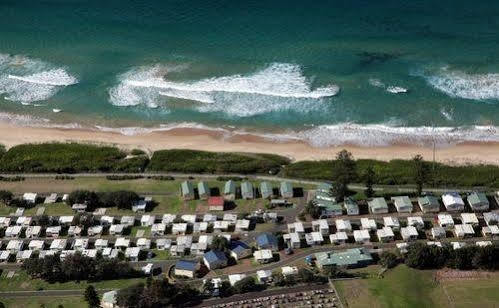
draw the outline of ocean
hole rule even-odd
[[[366,146],[388,145],[396,143],[426,144],[434,142],[444,145],[470,141],[499,141],[499,1],[425,0],[264,1],[227,1],[39,0],[0,0],[0,120],[24,125],[113,130],[128,134],[179,127],[194,127],[253,133],[279,139],[294,138],[305,140],[315,146],[350,144]]]

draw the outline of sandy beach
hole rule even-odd
[[[26,143],[57,142],[80,142],[115,145],[125,149],[139,148],[150,152],[161,149],[193,149],[211,151],[244,152],[272,153],[287,156],[296,161],[329,159],[333,158],[338,151],[344,148],[352,152],[355,158],[367,158],[380,160],[403,159],[409,159],[416,154],[421,154],[428,160],[432,160],[434,150],[430,147],[399,145],[384,147],[367,147],[349,146],[329,147],[325,148],[313,147],[304,142],[298,141],[279,142],[254,135],[229,135],[225,132],[190,128],[182,128],[131,135],[126,135],[116,132],[107,132],[95,130],[28,127],[18,126],[12,124],[0,123],[0,143],[8,147]],[[465,143],[457,145],[436,149],[436,160],[440,162],[455,164],[484,163],[499,165],[499,143]]]

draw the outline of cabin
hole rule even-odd
[[[67,231],[68,236],[71,236],[76,237],[80,236],[82,232],[82,228],[79,226],[70,226],[68,229],[68,233]]]
[[[12,238],[16,238],[20,237],[20,235],[22,231],[22,227],[20,226],[9,226],[11,227],[7,227],[5,231],[5,237]]]
[[[103,215],[105,216],[101,216],[100,221],[101,225],[106,226],[112,225],[114,222],[114,218],[115,217],[111,216]]]
[[[54,238],[58,237],[61,231],[61,226],[53,226],[51,227],[47,227],[45,231],[46,237],[50,237]]]
[[[285,267],[281,267],[281,271],[283,276],[287,277],[292,276],[294,276],[298,274],[298,268],[295,266],[283,266]]]
[[[419,235],[418,230],[413,226],[408,226],[406,227],[402,227],[401,230],[401,235],[404,241],[412,241],[417,240],[417,239]]]
[[[402,213],[411,213],[413,209],[413,206],[411,201],[409,197],[407,196],[395,196],[397,197],[392,197],[391,199],[397,210],[397,212]]]
[[[86,211],[87,207],[87,205],[85,204],[73,204],[72,206],[72,210],[78,213],[84,213]]]
[[[385,227],[389,227],[393,230],[395,231],[399,231],[400,227],[400,223],[398,219],[398,218],[390,216],[386,217],[383,217],[383,223]]]
[[[431,234],[432,238],[436,240],[438,239],[442,239],[446,237],[446,231],[443,227],[439,226],[438,226],[431,228]]]
[[[343,214],[343,209],[341,205],[332,201],[315,199],[314,201],[316,205],[320,208],[321,212],[321,217],[325,218],[329,218],[333,217],[340,216]]]
[[[345,244],[348,240],[348,236],[346,232],[336,232],[335,234],[331,234],[329,237],[331,244]]]
[[[147,208],[147,203],[145,200],[141,199],[139,200],[137,200],[132,206],[132,211],[135,213],[145,213],[145,212]]]
[[[147,227],[152,226],[155,222],[155,216],[153,215],[143,215],[141,218],[140,222],[142,227]]]
[[[385,242],[383,243],[389,242],[394,240],[394,234],[393,230],[389,227],[385,226],[383,228],[376,231],[377,235],[378,238],[380,242]]]
[[[67,240],[65,239],[54,239],[51,244],[50,246],[50,250],[57,251],[61,251],[66,249],[67,244]]]
[[[468,224],[456,224],[454,228],[454,232],[455,236],[459,238],[472,237],[476,234],[475,233],[472,225]]]
[[[335,222],[336,226],[336,230],[342,232],[350,232],[352,231],[352,227],[350,222],[349,220],[341,219],[337,219]]]
[[[489,210],[489,202],[486,195],[482,192],[472,192],[472,193],[468,195],[467,200],[470,206],[473,211],[481,212]]]
[[[250,220],[244,219],[240,219],[242,220],[237,220],[235,226],[235,231],[238,232],[248,231],[250,226]]]
[[[24,244],[22,240],[10,240],[7,244],[6,250],[10,252],[11,253],[16,253],[21,250],[23,249]]]
[[[103,230],[103,226],[99,225],[98,225],[87,228],[87,232],[88,236],[96,236],[102,234]]]
[[[438,214],[437,219],[440,227],[447,229],[452,228],[454,228],[454,221],[451,215],[447,214]]]
[[[375,198],[369,201],[368,202],[368,206],[371,214],[384,214],[388,213],[388,206],[384,198],[378,197],[380,198]]]
[[[331,194],[331,191],[333,187],[333,185],[328,183],[322,183],[320,184],[319,184],[316,190],[316,193],[315,198],[321,200],[336,202],[336,198]]]
[[[322,245],[324,241],[324,239],[323,235],[319,232],[310,232],[312,233],[305,234],[305,238],[307,245],[312,246]]]
[[[464,202],[460,195],[456,192],[450,192],[442,195],[442,200],[445,207],[447,211],[455,212],[456,211],[463,211],[464,209]]]
[[[110,226],[109,230],[109,234],[112,235],[121,235],[125,229],[125,225],[119,224],[114,224]]]
[[[256,261],[261,264],[273,262],[273,254],[272,250],[268,249],[264,249],[262,250],[256,250],[253,254],[255,261]]]
[[[252,182],[245,181],[241,183],[241,195],[243,199],[249,200],[254,199],[254,189],[252,184],[250,183]]]
[[[312,221],[312,230],[315,232],[319,232],[324,235],[326,236],[330,233],[328,221],[324,219],[320,219],[322,220],[316,220]]]
[[[90,241],[86,238],[77,238],[73,241],[72,246],[72,247],[74,250],[78,250],[81,251],[88,248],[89,242]]]
[[[151,226],[151,235],[154,236],[163,236],[165,233],[166,229],[166,225],[162,223],[156,223]]]
[[[147,250],[151,248],[151,240],[146,238],[139,238],[137,241],[136,246],[140,248],[142,250]]]
[[[38,194],[34,193],[24,193],[23,196],[23,200],[30,204],[35,204],[37,200],[38,196]]]
[[[231,274],[233,275],[228,275],[229,282],[231,286],[235,286],[236,283],[246,278],[246,274]]]
[[[272,185],[268,182],[265,181],[260,183],[260,193],[263,199],[270,199],[274,197],[273,189]]]
[[[440,211],[440,204],[438,200],[435,196],[429,195],[424,195],[426,196],[419,197],[418,200],[418,204],[420,208],[423,213],[436,213]]]
[[[210,197],[211,193],[210,194],[210,189],[207,183],[203,181],[200,181],[197,186],[198,188],[198,194],[200,199],[202,200],[206,200]]]
[[[212,270],[222,268],[227,266],[228,259],[227,258],[223,252],[216,250],[211,250],[207,252],[206,252],[203,257],[203,261],[206,266],[209,270]]]
[[[301,242],[300,235],[296,233],[288,233],[290,234],[285,234],[283,235],[283,239],[289,248],[291,248],[296,249],[301,248]]]
[[[45,198],[44,203],[45,204],[53,204],[57,202],[58,198],[58,197],[57,193],[51,193],[50,195]]]
[[[129,247],[130,245],[130,240],[126,238],[120,237],[121,238],[117,238],[115,242],[114,247],[118,249],[124,249]]]
[[[41,226],[28,226],[25,232],[26,239],[27,238],[32,238],[39,237],[41,232]]]
[[[74,216],[60,216],[58,221],[59,221],[60,226],[61,225],[67,225],[65,226],[72,224],[74,220]]]
[[[108,247],[108,240],[106,239],[97,239],[94,244],[94,247],[98,250],[103,250],[103,249]]]
[[[407,225],[409,226],[413,226],[419,230],[425,229],[424,228],[424,222],[422,217],[420,216],[413,216],[407,218]]]
[[[194,278],[200,266],[198,261],[186,260],[178,260],[175,265],[174,275],[177,276],[181,276],[190,278]]]
[[[186,234],[187,230],[187,223],[174,223],[172,226],[172,234],[175,235],[182,234]]]
[[[355,215],[359,215],[359,209],[358,205],[354,200],[350,198],[346,198],[343,204],[346,210],[347,214],[347,215],[351,216]]]
[[[126,226],[131,227],[135,225],[135,217],[133,216],[122,216],[121,221],[120,219],[120,224]]]
[[[196,222],[197,218],[197,216],[196,215],[184,214],[185,215],[181,215],[181,219],[185,222],[187,223],[194,224]]]
[[[495,239],[499,237],[499,227],[496,225],[492,225],[490,226],[486,226],[482,227],[482,235],[485,237],[491,237]]]
[[[495,225],[497,225],[499,222],[499,213],[495,212],[485,212],[487,213],[483,213],[483,216],[484,220],[488,226]]]
[[[295,222],[287,225],[288,232],[291,233],[296,233],[300,235],[302,237],[305,232],[304,227],[302,222]]]
[[[31,240],[28,245],[28,249],[30,250],[37,251],[43,250],[45,246],[45,242],[42,240]]]
[[[176,219],[177,215],[173,214],[163,214],[161,222],[166,225],[169,226],[174,223],[175,219]]]
[[[135,262],[139,261],[139,258],[141,250],[139,247],[129,247],[125,249],[125,258],[130,261]]]
[[[361,228],[362,230],[375,231],[377,230],[377,225],[375,220],[374,219],[366,218],[362,218],[360,219],[361,223]]]
[[[267,232],[263,233],[262,233],[256,237],[256,242],[258,249],[269,249],[273,251],[277,251],[279,250],[277,238],[272,234]]]
[[[208,209],[211,211],[224,211],[225,199],[222,197],[216,196],[212,196],[208,198]]]
[[[197,222],[193,224],[193,233],[196,233],[207,232],[208,228],[208,222],[204,222],[204,221],[202,222]]]
[[[368,244],[370,241],[370,235],[368,230],[354,230],[353,232],[354,238],[356,243],[363,244]]]
[[[180,191],[182,199],[186,201],[193,200],[194,200],[195,197],[194,190],[192,183],[188,181],[185,181],[181,183],[181,186]]]
[[[156,240],[156,248],[159,250],[166,250],[170,248],[172,243],[172,241],[171,239],[161,238]]]
[[[293,198],[294,196],[293,187],[291,183],[289,182],[281,182],[280,187],[280,193],[283,198]]]
[[[235,260],[239,260],[247,257],[251,255],[251,250],[249,246],[245,243],[241,241],[232,241],[230,247],[230,254]]]
[[[226,182],[224,186],[224,190],[223,195],[225,200],[231,201],[235,200],[236,196],[236,185],[234,181],[232,180],[230,180]]]
[[[256,274],[257,274],[257,280],[258,282],[263,284],[270,283],[272,280],[272,271],[270,270],[258,270]]]
[[[475,227],[479,225],[479,221],[475,213],[461,213],[461,219],[463,224],[467,224],[471,225]]]

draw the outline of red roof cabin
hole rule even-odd
[[[208,202],[209,210],[212,211],[223,211],[225,202],[224,198],[219,196],[208,197]]]

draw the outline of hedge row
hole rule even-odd
[[[430,176],[429,185],[435,183],[438,187],[452,186],[471,187],[476,186],[499,187],[499,167],[492,165],[479,165],[451,166],[438,163],[434,165],[430,163]],[[384,185],[402,185],[414,183],[413,177],[414,173],[414,163],[410,160],[393,160],[388,162],[371,160],[357,160],[357,172],[358,176],[357,181],[362,182],[362,176],[365,172],[368,166],[373,166],[376,174],[376,183]],[[335,160],[329,160],[327,161],[303,161],[294,163],[287,166],[282,172],[282,176],[302,179],[327,180],[334,181],[335,177],[333,173]]]

